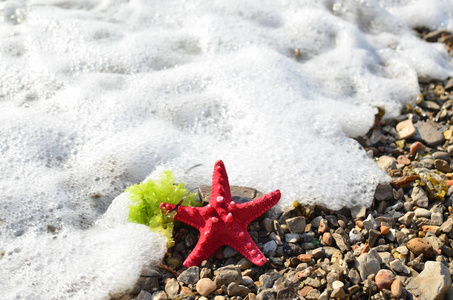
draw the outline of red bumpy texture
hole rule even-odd
[[[267,259],[259,249],[254,242],[247,231],[247,227],[250,222],[265,212],[277,203],[281,196],[280,191],[276,190],[259,198],[253,200],[249,202],[240,204],[233,201],[230,191],[227,173],[223,162],[220,160],[215,163],[212,181],[211,196],[209,204],[203,207],[189,207],[179,206],[176,213],[175,219],[183,222],[196,228],[200,231],[200,238],[195,248],[183,263],[185,267],[197,266],[203,261],[207,259],[221,246],[227,245],[235,249],[251,262],[259,266],[266,263]],[[174,204],[163,203],[159,206],[170,211],[176,206]]]

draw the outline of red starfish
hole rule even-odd
[[[208,259],[220,246],[227,245],[235,249],[251,262],[260,266],[267,262],[267,258],[263,254],[256,245],[248,233],[247,228],[248,224],[273,206],[279,201],[281,195],[279,189],[266,195],[248,202],[240,204],[233,201],[230,191],[227,173],[223,162],[220,160],[215,163],[212,181],[211,196],[209,204],[203,207],[187,207],[179,206],[176,213],[175,219],[183,222],[196,228],[200,231],[200,238],[195,248],[183,263],[185,267],[195,266],[200,264],[204,260]],[[170,211],[175,208],[175,204],[161,203],[160,207]]]

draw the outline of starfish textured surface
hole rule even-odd
[[[260,266],[266,263],[267,259],[254,242],[247,231],[248,224],[273,206],[279,201],[281,195],[279,190],[274,191],[261,197],[248,202],[239,204],[233,201],[231,194],[227,173],[223,162],[220,160],[215,163],[212,181],[211,192],[211,196],[209,204],[203,207],[189,207],[179,206],[176,213],[175,219],[183,222],[196,228],[200,231],[200,237],[198,242],[194,249],[184,262],[183,266],[187,267],[199,265],[202,261],[207,259],[221,246],[226,245],[235,249],[251,262]],[[160,207],[169,210],[174,209],[175,205],[166,203],[162,203]]]

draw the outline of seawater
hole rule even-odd
[[[165,253],[165,239],[141,225],[127,223],[128,194],[122,193],[127,186],[159,175],[162,170],[173,170],[177,180],[186,184],[189,189],[210,183],[214,160],[221,159],[225,162],[231,184],[250,186],[264,192],[280,189],[283,197],[277,209],[286,207],[296,200],[306,203],[321,203],[333,208],[370,204],[377,183],[389,181],[353,138],[364,134],[372,127],[378,107],[384,109],[386,118],[396,117],[405,104],[414,102],[419,92],[418,78],[445,79],[453,74],[451,60],[443,45],[426,43],[414,35],[411,28],[420,27],[453,29],[453,4],[452,0],[424,1],[246,1],[45,0],[17,1],[0,2],[0,293],[2,299],[108,299],[110,294],[120,294],[133,286],[143,268],[155,266]]]

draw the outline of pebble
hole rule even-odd
[[[400,279],[398,278],[393,281],[393,282],[390,289],[391,291],[391,293],[394,298],[400,298],[403,292],[403,285]]]
[[[378,271],[375,277],[375,281],[376,285],[380,290],[385,289],[390,289],[392,284],[395,279],[395,276],[392,271],[386,269],[382,269]]]
[[[422,254],[426,257],[430,257],[433,253],[433,248],[431,244],[422,238],[412,238],[407,244],[407,248],[413,253],[417,256],[421,254]]]
[[[387,201],[393,199],[393,187],[389,184],[379,184],[376,188],[374,196],[377,201]]]
[[[168,280],[165,285],[165,291],[170,299],[174,299],[179,293],[180,287],[177,280],[173,278],[169,280]]]
[[[396,126],[396,130],[400,139],[406,139],[411,137],[415,135],[416,134],[416,130],[411,119],[407,119],[407,120],[399,122]]]
[[[390,232],[390,228],[387,226],[381,226],[380,228],[380,232],[382,235],[386,235],[387,234]]]
[[[413,189],[411,196],[412,200],[415,204],[416,205],[423,208],[428,208],[429,202],[429,200],[425,192],[422,187],[418,186],[415,186]]]
[[[231,283],[232,282],[240,283],[242,280],[242,276],[241,272],[239,268],[235,266],[226,266],[218,269],[214,272],[215,277],[214,281],[218,287],[222,286],[222,285]]]
[[[397,162],[395,158],[389,156],[385,156],[386,155],[379,157],[380,158],[376,162],[379,167],[382,170],[387,173],[390,173],[391,170],[397,169]]]
[[[322,235],[322,239],[323,243],[329,246],[331,246],[332,245],[334,241],[332,236],[330,232],[327,232]]]
[[[419,218],[422,217],[429,218],[431,217],[431,213],[428,209],[422,208],[418,208],[414,210],[415,216],[415,217]]]
[[[263,245],[263,251],[264,255],[269,256],[273,256],[271,255],[277,248],[277,243],[273,240],[271,240]]]
[[[305,232],[306,220],[304,217],[293,217],[295,218],[290,218],[286,220],[286,223],[289,227],[292,233],[303,233]]]
[[[375,258],[375,256],[369,253],[364,253],[359,256],[355,261],[355,265],[362,279],[362,280],[366,280],[369,275],[372,274],[376,274],[380,269],[380,265],[379,261]]]
[[[250,289],[243,285],[233,282],[228,285],[227,292],[229,297],[238,296],[244,298],[251,292]]]
[[[333,233],[332,236],[340,250],[344,252],[350,250],[350,247],[346,240],[342,235],[337,233]]]
[[[187,285],[191,284],[195,284],[199,279],[199,276],[200,270],[198,266],[192,266],[180,274],[177,279],[180,282],[182,282]]]
[[[364,238],[360,232],[356,229],[352,229],[349,234],[349,238],[350,244],[356,244],[361,242],[365,239]]]
[[[216,290],[217,288],[217,286],[215,282],[208,278],[203,278],[199,280],[196,285],[196,289],[199,294],[206,297]]]
[[[430,123],[428,122],[418,121],[420,122],[415,123],[414,125],[422,141],[429,146],[435,146],[443,142],[444,141],[444,137],[442,133],[438,131],[436,127]]]
[[[329,230],[328,221],[325,219],[321,219],[318,227],[318,233],[321,234],[327,232]]]

